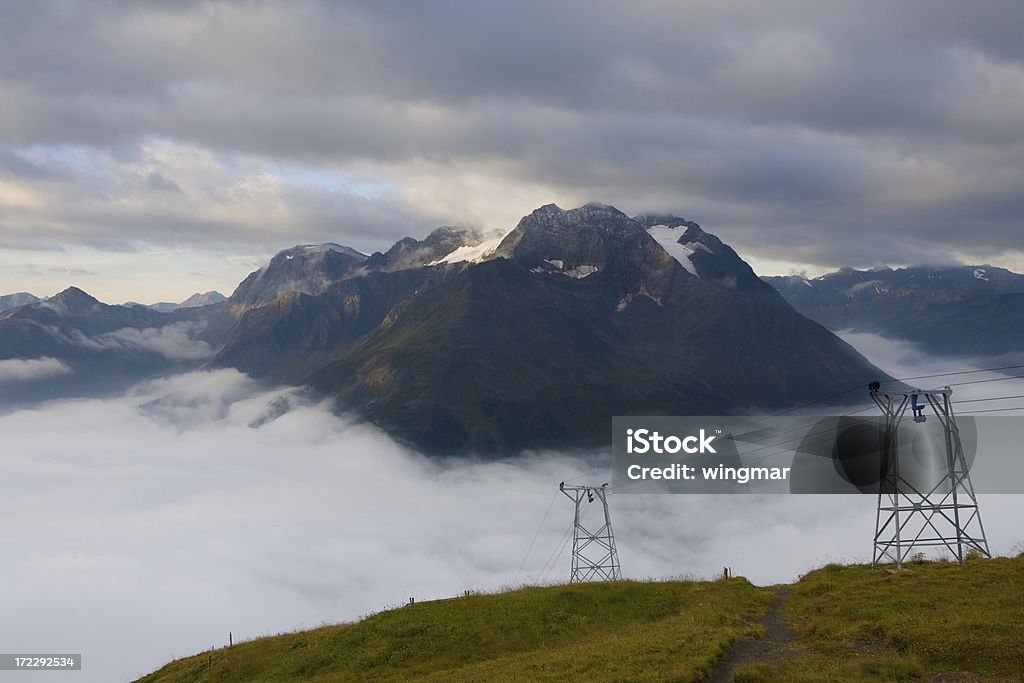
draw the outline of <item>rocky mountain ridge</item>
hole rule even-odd
[[[881,376],[877,369],[826,329],[800,315],[729,246],[691,221],[673,216],[628,216],[612,206],[593,204],[567,211],[550,204],[531,212],[504,236],[484,236],[462,228],[442,227],[421,240],[408,238],[369,256],[338,244],[302,245],[283,251],[243,280],[226,302],[162,313],[145,308],[105,306],[78,289],[0,314],[0,339],[17,340],[16,325],[39,336],[34,347],[13,342],[0,357],[29,357],[41,347],[54,357],[73,359],[73,376],[95,367],[111,368],[119,354],[134,353],[140,360],[137,375],[195,367],[233,367],[267,381],[308,386],[344,411],[371,421],[428,453],[505,454],[527,448],[590,446],[608,443],[611,416],[618,414],[714,414],[786,407]],[[190,355],[167,340],[183,340],[210,353]],[[179,355],[158,362],[153,350]]]

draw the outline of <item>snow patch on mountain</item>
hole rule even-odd
[[[560,275],[579,280],[598,272],[599,267],[592,264],[582,264],[567,269],[565,261],[560,259],[544,259],[544,263],[540,266],[532,268],[531,272],[539,274],[549,274]]]
[[[501,235],[472,246],[468,245],[460,246],[450,253],[443,257],[427,264],[429,266],[434,266],[444,264],[452,264],[462,262],[477,263],[487,259],[497,248],[507,234],[507,233]]]
[[[566,270],[564,274],[575,279],[583,279],[599,271],[597,265],[583,264],[570,269]]]
[[[707,247],[697,242],[682,244],[678,241],[686,229],[682,227],[672,228],[665,225],[656,225],[647,230],[648,234],[656,240],[661,247],[691,274],[696,277],[700,276],[691,258],[698,246],[707,250]]]

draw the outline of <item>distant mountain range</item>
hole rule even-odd
[[[862,270],[845,269],[812,279],[795,276],[762,278],[774,287],[801,313],[833,330],[852,330],[870,332],[917,343],[926,351],[943,355],[1017,358],[1024,356],[1024,276],[1001,268],[984,265]]]
[[[146,306],[129,302],[124,305],[107,305],[74,286],[44,300],[26,292],[0,297],[0,408],[53,398],[100,394],[121,390],[140,380],[164,374],[197,368],[210,359],[221,346],[235,323],[219,293],[195,294],[179,304],[157,304]],[[18,379],[13,386],[8,375]]]
[[[178,303],[166,302],[161,302],[153,304],[145,305],[148,308],[161,312],[169,312],[185,308],[194,308],[223,302],[227,299],[224,295],[216,291],[209,291],[204,293],[195,293],[183,301]],[[138,306],[143,305],[133,302],[126,302],[124,306]]]
[[[34,400],[117,391],[147,377],[195,368],[208,361],[221,346],[235,323],[224,303],[203,307],[181,308],[165,314],[144,306],[105,305],[78,288],[71,287],[52,297],[0,311],[0,363],[42,359],[49,361],[48,365],[26,365],[48,371],[37,376],[20,371],[18,385],[0,392],[0,407]],[[0,384],[5,374],[0,369]]]
[[[460,227],[441,227],[423,239],[405,238],[386,251],[367,255],[337,244],[301,245],[277,254],[268,265],[249,275],[227,300],[166,312],[138,306],[106,306],[74,287],[46,301],[31,302],[0,313],[0,359],[53,359],[69,368],[59,379],[71,385],[75,378],[110,384],[192,367],[234,367],[269,381],[308,386],[321,396],[334,398],[339,409],[366,418],[421,449],[438,453],[502,453],[525,448],[601,445],[609,441],[612,414],[714,414],[789,407],[884,375],[824,327],[799,314],[728,246],[693,222],[674,216],[629,216],[610,206],[593,204],[569,211],[547,204],[523,218],[511,233],[490,238]]]
[[[162,312],[168,312],[183,308],[193,308],[221,302],[227,300],[224,295],[216,291],[211,291],[204,293],[195,293],[180,303],[162,302],[147,305],[129,301],[124,303],[123,306],[131,307],[140,306]],[[20,292],[12,294],[0,296],[0,311],[15,307],[44,301],[45,299],[26,292]]]

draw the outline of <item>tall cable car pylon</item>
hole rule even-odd
[[[948,386],[937,390],[879,391],[879,382],[869,384],[870,397],[881,410],[885,421],[882,433],[880,479],[874,543],[873,565],[893,561],[899,568],[913,551],[922,547],[946,547],[961,564],[968,553],[973,551],[985,557],[991,557],[978,505],[950,399],[953,390]],[[900,425],[909,405],[914,407],[914,423],[926,423],[925,411],[930,408],[939,422],[942,438],[940,449],[945,459],[945,473],[926,481],[908,479],[906,469],[901,473],[899,439]]]

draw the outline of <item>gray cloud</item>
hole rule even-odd
[[[72,371],[63,362],[57,359],[48,357],[33,359],[10,359],[0,360],[0,383],[18,382],[41,379],[67,373]]]
[[[1024,260],[1019,233],[1022,210],[1018,182],[1024,171],[1024,51],[1016,33],[1024,15],[1020,3],[904,2],[865,6],[861,3],[753,2],[640,3],[626,6],[586,3],[337,3],[110,3],[98,8],[64,3],[8,3],[0,26],[0,132],[5,146],[0,165],[18,186],[0,216],[5,235],[42,234],[103,249],[131,240],[231,248],[240,243],[272,250],[294,242],[333,238],[369,251],[442,222],[507,227],[540,202],[608,201],[628,211],[672,210],[695,218],[749,254],[828,267],[957,259]],[[363,180],[332,189],[297,177],[283,168]]]
[[[145,184],[150,188],[158,190],[181,193],[181,188],[174,182],[159,172],[150,172],[144,179]]]
[[[208,343],[194,339],[197,325],[186,320],[156,328],[125,328],[89,337],[80,335],[73,340],[79,345],[98,350],[123,350],[155,353],[171,360],[203,360],[211,357],[216,353]]]
[[[54,273],[65,274],[73,276],[93,276],[99,274],[94,271],[83,268],[77,267],[51,266],[48,270],[49,273]]]

